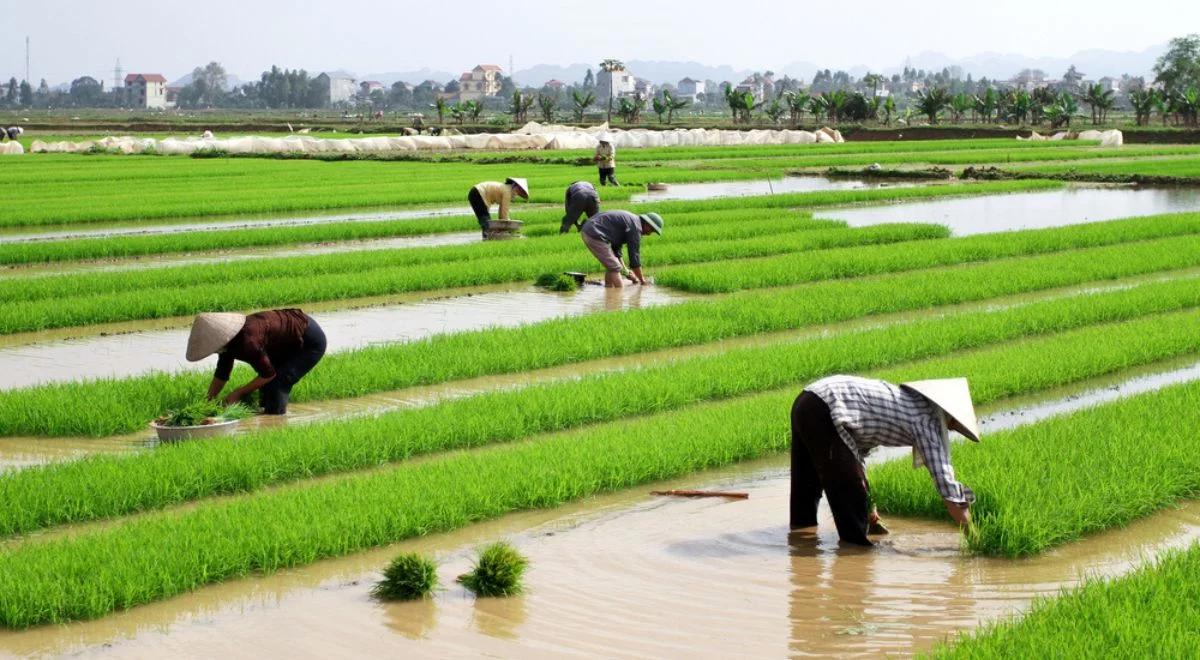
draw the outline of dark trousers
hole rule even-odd
[[[795,400],[791,413],[792,444],[791,457],[790,527],[794,529],[816,526],[818,505],[823,491],[828,500],[840,539],[845,542],[863,545],[872,545],[868,539],[869,487],[861,465],[842,439],[833,424],[828,406],[816,395],[805,391]]]
[[[472,188],[469,193],[467,198],[480,226],[485,234],[491,219],[489,207],[479,192],[476,188]]]
[[[599,174],[600,184],[603,186],[609,183],[615,186],[619,186],[619,184],[615,177],[615,168],[599,168]]]
[[[599,212],[600,197],[593,193],[572,195],[569,189],[565,196],[565,214],[561,222],[560,233],[568,233],[572,227],[581,228],[583,223],[577,221],[585,214],[584,223]]]
[[[260,390],[260,402],[266,415],[285,415],[293,386],[318,364],[325,353],[327,344],[324,332],[311,315],[308,319],[308,327],[303,337],[303,343],[300,350],[274,366],[276,371],[276,376]]]

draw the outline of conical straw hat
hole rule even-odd
[[[190,334],[186,354],[186,360],[193,362],[201,360],[216,352],[226,345],[244,326],[246,319],[245,315],[238,313],[203,313],[196,316]]]
[[[900,384],[901,386],[917,392],[938,406],[964,429],[967,437],[979,443],[979,428],[970,393],[967,378],[955,378],[915,381]]]
[[[508,183],[517,187],[525,197],[528,197],[529,192],[527,180],[524,178],[514,178],[516,177],[507,179]]]

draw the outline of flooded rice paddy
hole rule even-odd
[[[490,291],[476,294],[357,309],[321,311],[305,306],[328,334],[330,352],[386,343],[417,340],[438,334],[496,327],[509,327],[561,317],[661,305],[683,300],[686,296],[663,287],[651,286],[610,289],[587,285],[577,292],[557,293],[533,289]],[[199,366],[185,361],[183,354],[188,332],[187,327],[164,329],[159,321],[142,331],[134,324],[126,324],[127,331],[109,335],[40,342],[37,335],[7,338],[0,346],[0,390],[56,381],[73,381],[134,375],[153,371],[175,371]],[[188,326],[190,319],[175,320],[174,325]],[[213,357],[199,365],[210,369]]]
[[[892,532],[873,549],[839,547],[828,512],[822,507],[820,528],[789,534],[785,526],[788,488],[786,461],[777,457],[546,511],[526,513],[268,576],[221,584],[95,621],[0,634],[0,651],[13,656],[39,654],[121,657],[322,657],[402,654],[423,657],[678,657],[874,656],[917,652],[954,633],[1025,609],[1034,598],[1053,595],[1086,577],[1119,575],[1161,552],[1200,540],[1200,505],[1190,503],[1034,558],[1017,561],[964,556],[960,551],[957,531],[947,523],[887,519]],[[531,560],[525,595],[506,599],[474,599],[452,580],[469,568],[474,547],[497,538],[508,538]],[[368,594],[382,567],[401,550],[436,555],[443,589],[429,602],[380,604]],[[649,497],[652,488],[699,488],[748,491],[747,501],[687,500]]]
[[[1043,228],[1140,216],[1200,210],[1200,188],[1092,187],[1072,185],[1060,190],[970,197],[884,205],[841,208],[816,211],[815,217],[842,220],[854,227],[901,222],[924,222],[948,226],[954,235],[959,236],[1010,230]]]
[[[872,189],[890,187],[910,187],[924,184],[908,181],[903,181],[842,178],[834,179],[822,176],[799,175],[776,178],[767,178],[754,180],[701,183],[672,184],[665,190],[651,190],[633,195],[631,202],[645,202],[679,200],[699,200],[728,197],[756,196],[789,193]]]

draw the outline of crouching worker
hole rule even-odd
[[[514,196],[528,200],[528,186],[526,180],[522,178],[508,178],[504,183],[489,181],[479,183],[472,187],[467,198],[481,228],[484,238],[486,238],[491,218],[490,207],[494,205],[498,206],[498,220],[509,220],[509,208]]]
[[[661,235],[663,230],[663,219],[656,212],[638,215],[622,210],[600,212],[584,224],[580,232],[583,242],[605,268],[605,287],[623,287],[622,275],[637,284],[647,284],[641,268],[640,248],[641,238],[644,233],[652,232]],[[629,264],[628,268],[620,257],[624,247],[628,248]]]
[[[600,209],[600,198],[595,188],[590,182],[580,181],[570,185],[566,191],[565,200],[565,214],[561,221],[560,234],[569,233],[570,229],[574,227],[581,230],[584,223],[599,213]],[[578,220],[582,215],[586,215],[582,223]]]
[[[317,322],[298,308],[258,312],[249,316],[237,313],[202,313],[195,318],[189,338],[186,359],[195,363],[217,352],[219,361],[207,393],[208,398],[215,399],[221,394],[230,377],[235,359],[247,363],[256,371],[256,377],[244,386],[235,389],[223,398],[227,404],[236,403],[255,391],[260,391],[260,402],[264,413],[272,415],[285,415],[293,386],[307,374],[322,358],[326,349],[326,337]]]
[[[868,533],[886,533],[870,500],[864,465],[867,455],[878,446],[912,446],[914,467],[926,466],[950,516],[962,526],[970,523],[969,507],[975,498],[971,490],[957,481],[950,461],[948,430],[954,430],[978,443],[979,432],[967,382],[964,378],[918,381],[896,385],[878,380],[840,375],[819,380],[809,385],[795,401],[791,413],[791,465],[790,529],[816,526],[818,502],[825,491],[841,541],[869,546]]]

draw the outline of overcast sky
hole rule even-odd
[[[1062,57],[1088,48],[1139,51],[1200,27],[1200,3],[1177,0],[1141,0],[1137,3],[1088,0],[1004,0],[1000,2],[920,3],[873,0],[827,3],[751,0],[512,0],[394,1],[372,0],[0,0],[0,75],[24,77],[24,36],[32,38],[32,79],[47,78],[53,85],[86,74],[109,80],[117,57],[127,71],[160,72],[172,80],[213,59],[241,77],[254,77],[273,64],[312,71],[345,69],[359,74],[429,68],[455,72],[485,61],[507,66],[510,53],[518,70],[538,63],[598,62],[601,58],[679,60],[757,69],[778,68],[799,60],[836,68],[862,64],[877,69],[901,65],[906,56],[929,50],[960,58],[988,51]]]

